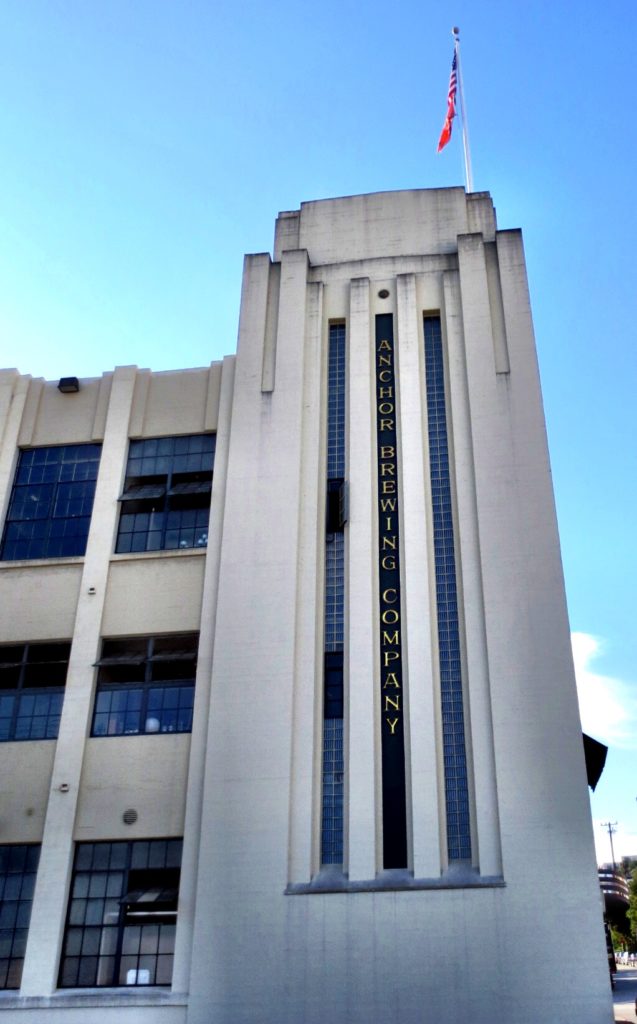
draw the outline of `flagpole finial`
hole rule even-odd
[[[460,37],[459,36],[459,31],[460,33],[459,27],[455,26],[452,29],[452,35],[456,38]]]

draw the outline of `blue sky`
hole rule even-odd
[[[608,839],[598,822],[617,820],[616,851],[637,853],[637,634],[633,626],[637,569],[633,534],[637,471],[635,412],[637,292],[634,251],[637,223],[633,193],[636,146],[632,116],[635,88],[630,56],[637,33],[637,5],[631,0],[512,4],[493,0],[439,4],[406,0],[400,6],[327,0],[320,4],[145,0],[3,0],[0,9],[0,346],[0,363],[37,376],[96,375],[115,365],[132,363],[157,369],[202,365],[234,351],[243,253],[271,250],[274,216],[306,200],[378,190],[463,184],[459,132],[440,156],[434,152],[444,116],[452,48],[451,25],[459,24],[476,189],[492,192],[501,228],[523,228],[537,339],[584,727],[612,747],[592,807],[601,858],[609,857]]]

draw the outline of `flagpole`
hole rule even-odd
[[[460,53],[460,48],[459,27],[453,27],[452,32],[454,39],[454,50],[456,57],[458,84],[460,103],[465,171],[466,191],[469,193],[473,192],[473,182],[469,142],[469,135],[464,98],[464,93]]]

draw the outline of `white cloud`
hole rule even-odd
[[[583,730],[603,742],[626,749],[637,749],[637,687],[621,680],[592,671],[591,665],[603,652],[603,640],[588,633],[574,632],[571,636],[581,718]]]

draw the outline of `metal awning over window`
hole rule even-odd
[[[148,484],[133,484],[127,487],[117,500],[121,502],[156,499],[163,497],[166,492],[166,484],[150,483]]]
[[[147,657],[145,653],[138,653],[140,654],[130,653],[132,654],[115,655],[102,657],[92,664],[96,667],[114,665],[138,665],[147,662]]]
[[[120,902],[126,913],[127,917],[133,917],[165,914],[177,915],[178,888],[169,887],[149,886],[148,888],[131,890],[124,895]]]
[[[210,492],[212,483],[211,480],[200,480],[198,481],[187,481],[175,483],[171,486],[168,492],[169,496],[193,494],[204,494]]]

